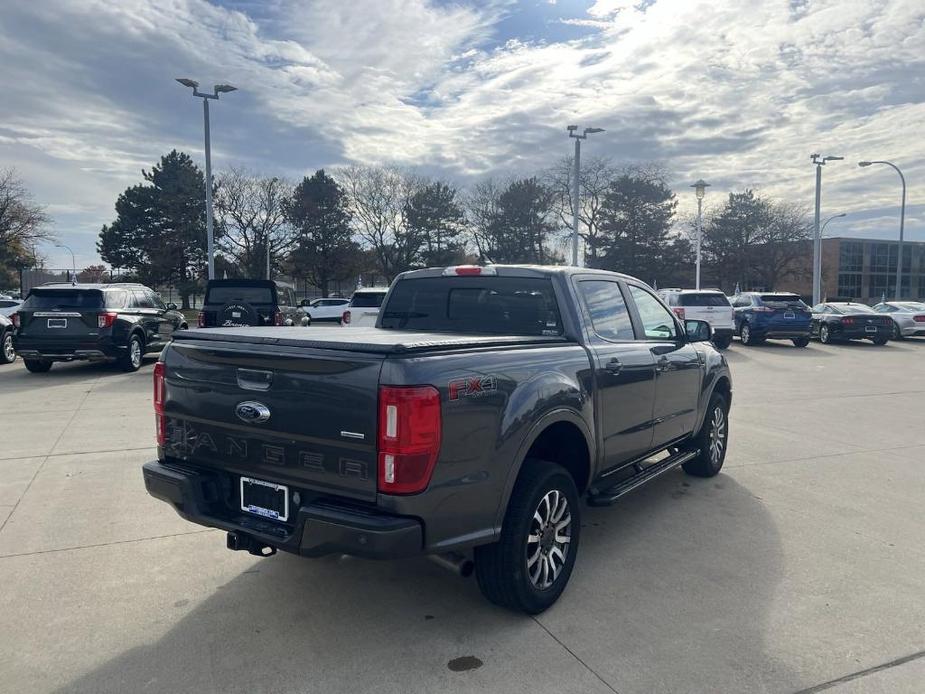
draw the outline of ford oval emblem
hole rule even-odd
[[[246,401],[238,404],[235,409],[236,416],[243,421],[250,424],[258,424],[267,421],[271,415],[270,409],[262,403],[254,401]]]

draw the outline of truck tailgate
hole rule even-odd
[[[187,339],[174,342],[165,352],[167,439],[164,449],[165,457],[189,461],[253,478],[291,486],[290,491],[320,491],[361,500],[375,500],[377,484],[376,463],[377,402],[379,375],[384,355],[327,349],[299,348],[229,342]]]

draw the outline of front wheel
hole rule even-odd
[[[46,373],[51,369],[52,365],[51,361],[44,360],[26,359],[24,357],[24,364],[27,370],[32,373]]]
[[[740,339],[743,345],[749,346],[757,344],[761,341],[752,334],[751,328],[747,322],[743,322],[740,328]]]
[[[802,337],[798,338],[794,338],[792,341],[795,347],[804,348],[808,346],[810,341],[809,337]]]
[[[12,331],[7,331],[2,335],[2,339],[0,339],[0,364],[5,364],[12,363],[16,358],[16,353],[13,344],[12,335]]]
[[[580,512],[578,492],[570,474],[559,465],[539,460],[527,460],[512,493],[498,542],[475,548],[476,573],[480,590],[489,601],[506,608],[531,614],[538,614],[554,604],[567,586],[576,558],[580,531]]]
[[[892,330],[892,339],[897,340],[904,339],[902,333],[900,326],[894,320]]]
[[[819,328],[819,336],[820,342],[826,344],[830,344],[832,340],[829,328],[825,323]]]
[[[710,399],[707,412],[701,429],[693,439],[692,445],[700,450],[696,457],[682,465],[685,472],[691,475],[701,477],[712,477],[719,473],[723,465],[728,445],[729,428],[728,423],[728,403],[721,393],[713,393]]]

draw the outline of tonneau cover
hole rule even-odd
[[[313,327],[265,327],[208,328],[174,332],[174,341],[218,341],[228,343],[241,343],[273,345],[384,354],[393,354],[432,351],[454,348],[467,348],[569,343],[567,338],[560,336],[527,336],[481,335],[405,331],[374,328]]]

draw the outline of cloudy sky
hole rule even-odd
[[[101,225],[112,220],[115,197],[170,148],[182,148],[202,160],[201,104],[172,79],[189,75],[204,85],[230,81],[240,90],[224,97],[212,110],[214,166],[243,165],[262,172],[295,178],[315,169],[350,163],[396,163],[466,184],[486,175],[504,175],[542,168],[571,151],[564,127],[570,123],[607,129],[589,139],[583,152],[607,155],[619,162],[660,161],[668,168],[684,214],[694,207],[686,185],[701,176],[713,184],[707,202],[718,203],[726,192],[752,186],[765,194],[812,205],[814,180],[811,152],[846,156],[824,171],[823,212],[850,214],[828,227],[832,235],[896,237],[900,191],[897,174],[885,167],[857,169],[857,159],[890,159],[902,167],[908,180],[907,237],[925,241],[925,5],[921,0],[227,0],[33,0],[4,3],[0,32],[0,168],[13,166],[53,216],[58,237],[75,248],[81,266],[96,260],[95,239]],[[67,252],[47,247],[49,266],[69,266]]]

